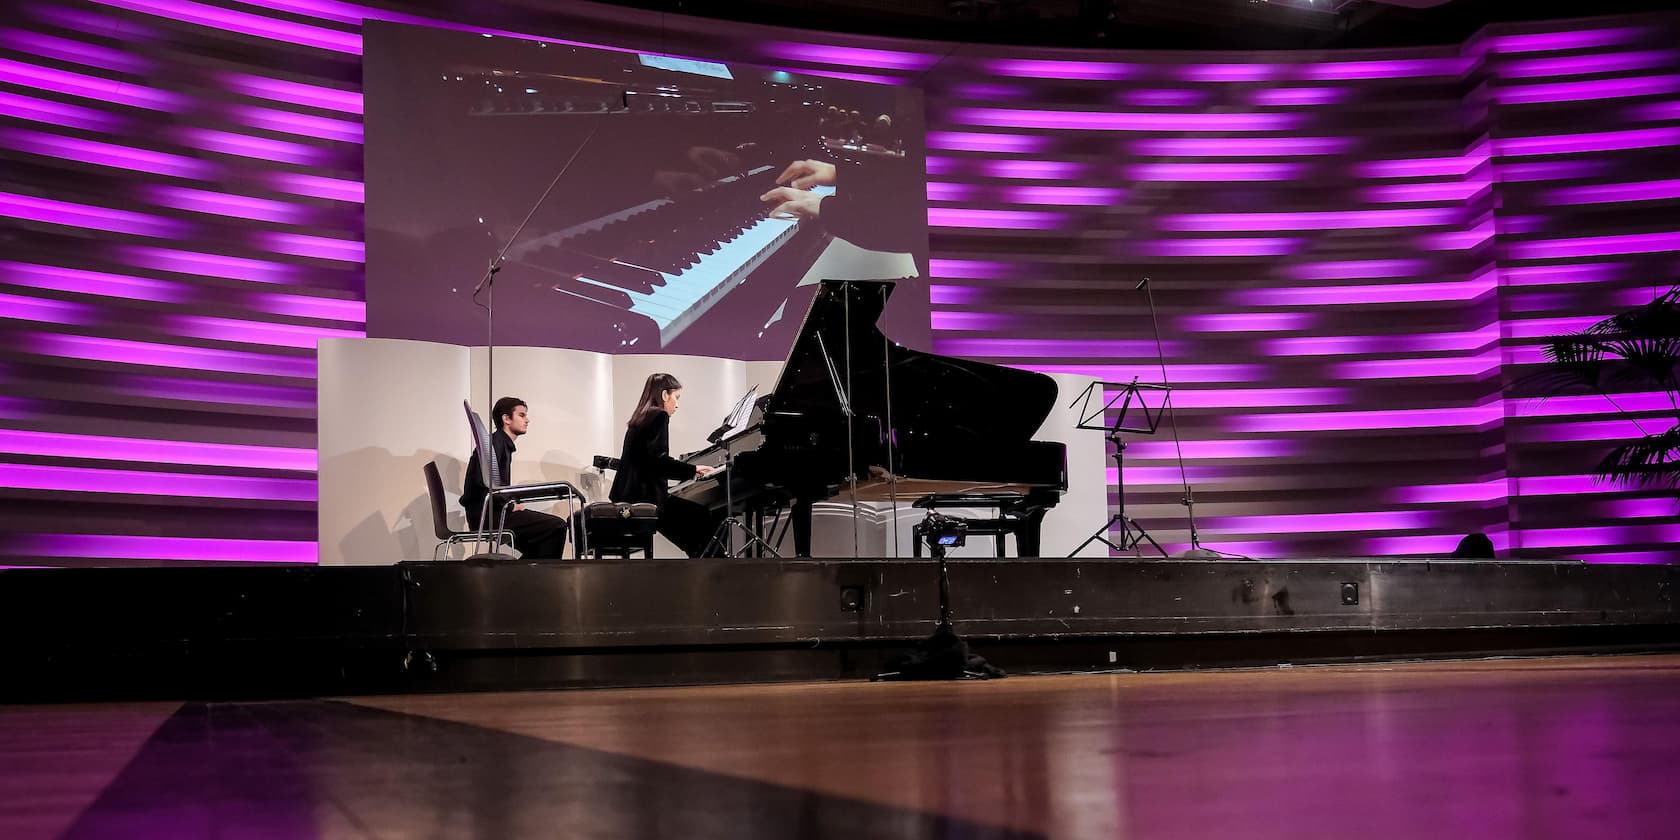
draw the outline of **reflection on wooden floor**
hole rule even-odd
[[[19,707],[0,709],[0,837],[502,837],[865,838],[930,837],[1354,837],[1666,837],[1680,821],[1680,801],[1669,773],[1680,753],[1680,657],[1611,657],[1273,669],[1239,672],[1018,677],[991,683],[790,685],[386,697],[276,703]]]

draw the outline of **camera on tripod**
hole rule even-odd
[[[965,546],[968,526],[966,521],[931,511],[920,525],[919,529],[929,548],[939,556],[948,548]]]

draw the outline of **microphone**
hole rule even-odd
[[[1144,289],[1149,282],[1149,277],[1145,277],[1139,281],[1134,288],[1134,290],[1140,290]]]

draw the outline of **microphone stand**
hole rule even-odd
[[[487,352],[486,379],[487,397],[485,405],[487,413],[492,409],[495,399],[493,381],[494,323],[494,279],[501,269],[511,248],[572,165],[600,128],[603,120],[598,119],[570,156],[554,175],[547,187],[531,207],[524,218],[488,265],[485,273],[473,290],[471,296],[473,303],[487,310]],[[486,292],[486,303],[478,303],[480,292]]]
[[[1163,385],[1167,386],[1165,408],[1173,435],[1176,456],[1184,492],[1181,502],[1186,508],[1191,542],[1191,547],[1179,555],[1181,559],[1214,559],[1229,558],[1249,560],[1255,559],[1245,555],[1223,552],[1202,546],[1194,515],[1194,505],[1193,488],[1188,484],[1180,437],[1176,422],[1176,408],[1172,405],[1170,383],[1164,361],[1164,350],[1150,278],[1144,277],[1133,290],[1144,290],[1147,296]]]

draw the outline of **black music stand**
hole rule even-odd
[[[922,527],[931,556],[938,562],[939,619],[934,633],[911,651],[889,660],[884,671],[873,676],[872,681],[946,680],[1000,678],[1007,675],[1004,671],[971,652],[966,641],[955,632],[951,617],[949,577],[946,550],[966,543],[966,525],[963,521],[930,511]]]
[[[1135,377],[1130,383],[1094,382],[1070,405],[1081,405],[1076,429],[1105,432],[1105,439],[1114,446],[1113,457],[1117,472],[1117,510],[1102,526],[1070,553],[1071,558],[1093,542],[1100,542],[1119,552],[1136,551],[1145,541],[1164,557],[1170,557],[1163,547],[1140,525],[1126,514],[1123,457],[1127,442],[1120,436],[1124,433],[1155,434],[1170,401],[1170,385],[1141,383]],[[1105,395],[1111,387],[1118,390],[1113,397],[1092,399],[1100,386]],[[1107,534],[1119,526],[1119,542],[1112,541]],[[1114,412],[1112,423],[1105,418],[1110,411]],[[1156,406],[1149,406],[1149,398],[1155,398]]]
[[[717,429],[708,435],[708,442],[722,447],[724,454],[724,468],[720,479],[724,485],[726,500],[726,516],[715,531],[702,552],[702,556],[711,556],[714,549],[723,551],[724,556],[737,557],[755,548],[760,552],[757,556],[763,556],[766,551],[769,556],[780,558],[780,554],[755,531],[739,521],[733,503],[733,465],[732,442],[734,437],[746,423],[758,388],[754,385],[736,404]],[[747,535],[738,553],[733,546],[733,535],[737,528]]]

